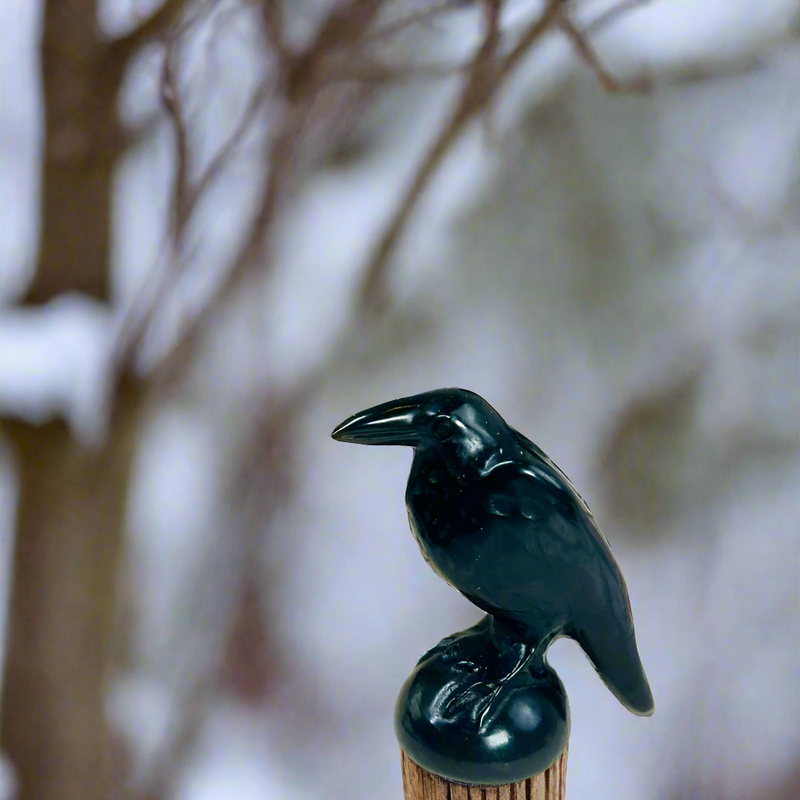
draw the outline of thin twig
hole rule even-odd
[[[523,33],[517,43],[508,55],[504,58],[501,69],[501,77],[504,77],[514,70],[521,60],[529,51],[531,47],[555,22],[560,12],[562,0],[550,0],[539,18],[533,21]]]
[[[218,150],[194,186],[188,186],[188,149],[186,145],[185,122],[179,122],[174,114],[169,112],[176,129],[177,152],[176,181],[172,203],[173,225],[170,233],[172,257],[167,269],[152,272],[156,284],[148,290],[141,292],[122,325],[115,350],[114,362],[121,366],[128,362],[132,354],[139,345],[149,322],[156,310],[156,306],[175,289],[179,279],[185,272],[191,259],[177,257],[186,227],[209,186],[218,178],[262,110],[271,90],[271,86],[265,83],[253,93],[234,131]]]
[[[258,208],[250,224],[248,237],[239,249],[218,290],[186,324],[175,350],[161,370],[162,374],[183,374],[178,364],[186,364],[199,331],[227,301],[236,290],[247,273],[258,263],[265,269],[271,265],[262,258],[275,216],[290,194],[289,184],[297,182],[301,152],[309,163],[312,154],[303,152],[302,145],[307,143],[308,128],[319,92],[327,76],[321,66],[323,57],[330,51],[357,48],[365,31],[369,29],[381,5],[380,0],[352,0],[345,8],[336,7],[329,13],[308,49],[294,61],[294,78],[285,86],[287,95],[278,132],[268,146],[266,162],[269,166],[267,185]]]
[[[335,6],[329,13],[319,28],[313,42],[304,52],[292,58],[287,69],[286,79],[286,98],[291,104],[303,98],[307,98],[327,82],[329,65],[344,53],[348,59],[354,60],[363,46],[363,38],[372,25],[381,7],[381,0],[351,0],[347,6]]]
[[[291,57],[284,38],[283,11],[283,0],[263,0],[263,9],[262,16],[264,23],[265,37],[277,57],[282,69],[287,65]]]
[[[501,30],[500,23],[503,0],[481,0],[484,10],[486,30],[485,42],[486,46],[483,52],[484,63],[479,67],[476,63],[476,68],[483,70],[483,80],[493,84],[497,82],[499,73],[497,55],[501,39]],[[484,125],[486,141],[491,142],[494,138],[494,130],[491,104],[487,104],[484,110]]]
[[[603,29],[611,25],[621,17],[633,11],[651,4],[654,0],[624,0],[601,14],[589,23],[588,23],[583,32],[585,36],[590,36],[599,32]]]
[[[585,33],[579,30],[570,19],[568,11],[562,8],[559,14],[558,24],[572,43],[581,59],[590,67],[605,90],[611,93],[621,93],[625,92],[642,93],[650,91],[652,87],[652,83],[643,77],[626,82],[619,81],[607,71],[587,37]]]
[[[182,236],[189,214],[188,210],[189,178],[189,151],[186,124],[180,94],[175,77],[173,60],[175,49],[169,47],[163,62],[160,90],[162,105],[171,119],[175,135],[176,157],[176,167],[172,203],[171,236],[175,242]]]
[[[412,27],[430,21],[443,14],[457,10],[459,5],[458,0],[446,0],[443,3],[411,13],[399,20],[385,24],[366,34],[364,41],[369,44],[379,40],[388,38]]]
[[[251,127],[259,113],[263,108],[269,94],[270,88],[266,83],[254,92],[236,128],[225,143],[217,152],[209,163],[203,174],[192,188],[188,202],[189,213],[193,212],[198,202],[208,187],[219,175],[226,164],[231,154],[236,150]]]
[[[367,265],[359,292],[358,305],[376,312],[386,308],[386,275],[387,265],[405,229],[418,202],[453,144],[476,114],[485,108],[496,91],[532,45],[539,39],[555,20],[561,0],[550,0],[542,15],[529,26],[511,53],[502,60],[495,73],[486,74],[487,59],[494,50],[495,42],[488,36],[476,54],[470,76],[451,117],[429,149],[384,233],[378,242]]]
[[[108,46],[107,57],[108,63],[119,69],[125,68],[132,55],[140,48],[155,41],[175,25],[191,0],[165,0],[162,6],[154,12],[129,33],[110,42]]]

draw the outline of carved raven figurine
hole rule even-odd
[[[606,685],[631,712],[647,716],[654,711],[653,697],[637,651],[631,610],[625,583],[608,544],[589,509],[568,478],[542,450],[506,423],[488,403],[474,393],[463,389],[442,389],[383,404],[355,415],[337,427],[331,436],[340,441],[377,445],[407,445],[416,449],[405,495],[411,527],[428,565],[463,595],[528,644],[515,670],[541,661],[549,644],[561,635],[578,641]]]

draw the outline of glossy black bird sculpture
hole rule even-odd
[[[507,424],[487,402],[473,392],[455,388],[433,391],[376,406],[351,417],[332,432],[335,440],[374,445],[406,445],[416,449],[405,495],[411,527],[426,561],[439,575],[490,616],[494,632],[519,645],[492,688],[492,698],[520,673],[543,674],[547,669],[544,659],[546,648],[556,637],[567,636],[578,642],[609,689],[633,714],[650,715],[654,709],[653,697],[638,654],[626,584],[606,540],[589,509],[566,476],[541,449]]]

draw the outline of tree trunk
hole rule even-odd
[[[127,384],[117,394],[111,438],[101,452],[86,453],[74,442],[64,424],[57,422],[38,427],[3,419],[3,427],[13,446],[19,473],[16,543],[2,709],[2,745],[15,767],[21,785],[20,800],[107,800],[115,789],[110,754],[110,740],[104,712],[106,670],[125,494],[140,390]],[[106,45],[97,38],[96,0],[45,0],[41,56],[45,120],[45,148],[41,180],[40,247],[37,274],[23,304],[44,303],[63,292],[80,291],[100,300],[108,300],[112,176],[124,144],[115,109],[121,70],[108,62]]]
[[[45,146],[41,181],[40,238],[39,260],[35,279],[25,300],[30,303],[44,302],[64,291],[81,291],[97,299],[108,300],[110,236],[110,197],[114,167],[124,147],[124,139],[117,116],[117,95],[122,72],[121,65],[111,61],[107,44],[97,39],[96,0],[46,0],[40,58],[45,120]]]
[[[21,780],[20,800],[109,800],[114,783],[109,737],[104,710],[109,635],[115,608],[115,592],[121,525],[134,427],[136,391],[129,388],[121,393],[113,438],[100,454],[81,452],[60,422],[38,428],[11,422],[5,426],[16,451],[20,488],[8,651],[4,684],[2,742]]]

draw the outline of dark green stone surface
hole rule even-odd
[[[551,641],[563,635],[579,642],[609,690],[634,714],[651,715],[654,700],[639,658],[625,582],[610,549],[591,512],[563,472],[537,446],[511,427],[480,396],[462,389],[444,389],[382,404],[352,417],[333,430],[335,439],[373,445],[403,445],[415,448],[406,494],[410,523],[424,558],[434,571],[490,616],[474,627],[445,640],[424,656],[402,689],[396,711],[396,732],[405,751],[416,763],[448,779],[469,783],[502,783],[520,780],[542,771],[558,757],[568,738],[568,706],[562,685],[544,658]]]
[[[399,743],[408,756],[422,767],[447,779],[476,784],[507,784],[543,772],[558,758],[568,742],[569,716],[567,697],[558,676],[545,664],[541,669],[523,668],[508,678],[524,658],[524,647],[499,633],[488,615],[475,626],[445,639],[422,658],[400,691],[395,710],[395,730]]]

